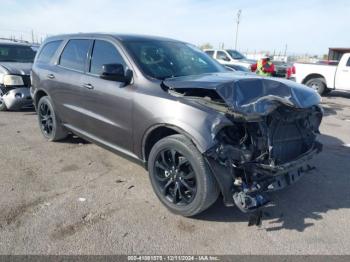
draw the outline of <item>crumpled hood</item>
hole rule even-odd
[[[9,74],[24,75],[29,75],[32,67],[32,63],[27,63],[9,62],[0,62],[0,67],[3,67]]]
[[[200,96],[201,90],[203,91],[203,97],[208,95],[211,92],[215,91],[220,98],[230,107],[232,111],[246,115],[267,115],[273,111],[282,104],[292,107],[301,109],[311,107],[320,103],[321,99],[317,92],[312,89],[300,84],[288,80],[262,77],[249,74],[234,72],[236,73],[222,73],[206,74],[195,76],[178,77],[165,80],[163,84],[169,88],[186,96]]]

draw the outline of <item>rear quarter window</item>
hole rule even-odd
[[[45,45],[40,52],[36,61],[39,63],[43,63],[47,64],[49,63],[56,52],[58,48],[62,42],[62,40],[57,40],[59,41],[53,41],[46,44]]]

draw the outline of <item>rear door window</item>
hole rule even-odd
[[[57,40],[59,41],[53,41],[46,44],[45,45],[42,49],[39,55],[38,54],[37,62],[42,63],[49,63],[55,53],[62,42],[62,40]]]
[[[94,48],[93,48],[91,60],[90,71],[92,74],[99,75],[102,73],[102,66],[105,64],[122,64],[125,68],[125,63],[122,57],[116,48],[112,43],[106,41],[100,40],[96,40],[94,44]]]
[[[79,71],[84,72],[85,67],[87,59],[87,55],[90,47],[91,41],[92,40],[82,39],[72,39],[74,40],[69,40],[69,41],[65,47],[61,55],[59,64],[64,67],[67,68]]]
[[[211,57],[215,56],[214,55],[214,51],[205,51],[205,53]]]

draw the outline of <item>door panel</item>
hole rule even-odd
[[[54,105],[62,122],[70,124],[77,128],[81,128],[81,124],[84,120],[81,113],[76,109],[80,107],[80,102],[83,98],[82,90],[86,89],[82,87],[82,81],[87,61],[87,56],[93,40],[87,39],[70,39],[67,43],[63,50],[59,60],[58,65],[54,66],[48,76],[50,84],[49,85],[49,92],[54,103]]]
[[[68,123],[78,128],[81,128],[80,123],[83,119],[81,115],[78,110],[74,110],[72,106],[79,107],[80,105],[79,101],[83,100],[82,91],[84,91],[81,85],[84,74],[59,67],[56,67],[52,73],[55,77],[54,79],[51,79],[50,88],[52,90],[50,93],[56,110],[60,118],[63,123]]]
[[[114,81],[104,80],[94,76],[85,75],[83,79],[83,83],[90,84],[91,88],[85,88],[82,91],[82,99],[80,103],[80,113],[84,116],[85,122],[81,123],[82,129],[102,140],[103,140],[116,146],[131,151],[132,147],[132,125],[131,121],[132,107],[132,97],[133,91],[131,86],[124,87],[123,84]]]
[[[343,62],[343,63],[338,65],[338,68],[336,74],[335,85],[336,89],[350,90],[350,57],[348,60]]]
[[[126,86],[122,83],[115,81],[101,79],[99,76],[102,71],[103,64],[122,64],[126,69],[126,64],[122,58],[116,46],[110,42],[102,40],[95,40],[92,51],[89,69],[89,74],[84,75],[81,82],[82,90],[82,98],[80,102],[80,113],[84,115],[85,122],[80,124],[85,131],[98,138],[106,142],[132,152],[132,102],[133,90],[132,86]]]

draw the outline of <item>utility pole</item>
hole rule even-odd
[[[237,50],[238,35],[238,31],[240,22],[241,13],[242,11],[240,10],[242,9],[238,10],[236,18],[236,30],[235,45],[235,50]]]
[[[31,30],[32,42],[33,44],[34,42],[34,32],[35,31]]]
[[[285,45],[284,56],[286,56],[287,52],[287,46],[288,48],[287,44]]]

